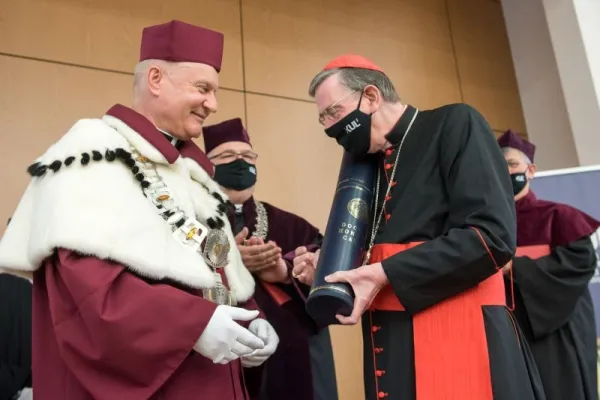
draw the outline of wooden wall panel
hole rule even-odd
[[[245,124],[245,108],[244,93],[242,92],[226,90],[221,90],[217,92],[218,108],[217,113],[210,115],[205,122],[205,126],[216,124],[223,121],[235,118],[241,118]],[[194,141],[204,150],[204,140],[200,137]]]
[[[11,57],[0,56],[0,85],[3,94],[0,98],[0,124],[2,131],[0,138],[0,159],[2,163],[0,170],[0,182],[2,182],[2,195],[0,199],[0,234],[4,231],[5,223],[14,210],[29,180],[25,169],[54,142],[60,138],[78,119],[99,117],[111,106],[116,103],[131,105],[133,76],[123,74],[111,73]],[[221,112],[209,118],[212,123],[244,114],[243,93],[220,91],[219,96]]]
[[[247,128],[254,147],[259,154],[258,165],[258,180],[256,196],[286,210],[293,212],[305,218],[324,232],[338,176],[342,152],[337,143],[326,136],[316,118],[316,107],[310,103],[249,94],[247,98],[248,123]],[[340,327],[331,328],[340,400],[364,400],[364,394],[362,374],[362,341],[360,327]]]
[[[131,72],[139,58],[139,44],[143,27],[176,19],[198,24],[223,32],[225,36],[225,50],[221,86],[243,90],[241,39],[239,0],[174,0],[168,1],[124,0],[0,0],[0,52],[120,71]]]
[[[421,107],[432,107],[461,100],[456,69],[444,0],[381,0],[377,1],[351,0],[333,0],[326,2],[319,0],[242,0],[242,7],[246,87],[250,91],[297,98],[308,99],[308,86],[313,76],[332,58],[346,52],[358,53],[368,57],[385,69],[404,100]]]
[[[502,11],[500,3],[478,0],[448,0],[448,7],[452,30],[464,101],[477,108],[486,118],[493,128],[501,131],[512,128],[520,132],[525,132],[525,123]]]

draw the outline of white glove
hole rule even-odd
[[[197,352],[205,357],[210,359],[215,363],[226,364],[242,356],[249,355],[255,350],[264,348],[264,341],[239,324],[234,320],[249,321],[255,319],[258,315],[258,311],[251,311],[241,308],[224,305],[219,305],[216,309],[205,329],[193,348]]]
[[[260,366],[265,361],[276,351],[279,341],[278,336],[270,323],[263,319],[255,319],[250,323],[249,328],[250,331],[261,339],[265,344],[264,348],[256,350],[250,354],[242,356],[242,365],[247,368]]]

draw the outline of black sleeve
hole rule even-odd
[[[586,292],[589,283],[595,272],[597,257],[590,238],[586,237],[575,241],[563,246],[556,246],[549,255],[535,260],[528,257],[516,257],[513,261],[513,267],[514,290],[519,292],[523,309],[519,310],[519,315],[525,315],[530,324],[535,339],[541,338],[555,331],[568,322],[581,296]]]
[[[5,274],[0,274],[0,400],[9,399],[20,390],[31,385],[31,318],[32,292],[31,285],[27,280]]]
[[[512,257],[516,248],[516,216],[511,184],[506,163],[489,125],[479,113],[467,105],[455,106],[446,120],[440,141],[440,168],[449,204],[447,225],[448,229],[440,236],[411,249],[397,254],[383,261],[382,265],[397,296],[408,312],[415,313],[471,288],[492,275]]]

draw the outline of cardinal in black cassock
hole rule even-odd
[[[590,236],[598,230],[600,223],[590,216],[570,206],[536,198],[529,185],[535,171],[534,156],[536,146],[509,130],[497,140],[503,150],[511,175],[516,203],[517,219],[517,252],[511,266],[505,267],[505,278],[508,298],[514,300],[514,312],[530,346],[541,376],[547,400],[598,400],[597,371],[597,352],[594,308],[588,285],[597,268],[597,256]]]
[[[355,324],[362,318],[364,350],[366,399],[432,400],[528,400],[544,398],[539,377],[529,350],[506,304],[502,267],[510,261],[516,248],[515,210],[509,174],[491,129],[483,117],[473,108],[464,104],[453,104],[430,110],[422,110],[403,104],[383,69],[361,56],[345,55],[332,60],[311,82],[309,92],[315,98],[320,120],[327,134],[352,154],[379,153],[381,162],[372,215],[373,232],[367,244],[366,265],[350,271],[337,271],[325,279],[330,282],[349,282],[356,296],[351,316],[337,316],[342,324]]]
[[[322,240],[319,230],[301,217],[256,199],[253,195],[257,178],[256,154],[253,149],[247,131],[238,117],[203,129],[203,135],[206,153],[215,166],[214,178],[232,202],[228,215],[235,235],[244,235],[244,241],[239,246],[246,265],[256,280],[255,297],[258,305],[281,338],[279,348],[262,368],[245,369],[246,382],[250,394],[254,399],[267,400],[337,400],[336,381],[332,348],[328,329],[320,329],[305,311],[305,302],[310,286],[302,282],[291,273],[296,249],[305,246],[312,250],[318,249]]]

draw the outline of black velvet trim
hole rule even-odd
[[[76,159],[76,157],[72,156],[70,156],[65,159],[64,163],[67,167],[71,165]]]
[[[48,166],[53,172],[57,172],[61,167],[62,166],[62,162],[58,160],[57,160],[53,162]]]
[[[115,151],[109,150],[108,149],[105,153],[105,159],[110,162],[114,161],[116,159],[116,155]]]
[[[223,198],[220,194],[216,192],[212,192],[212,196],[216,198],[219,202],[223,203],[225,202]]]

